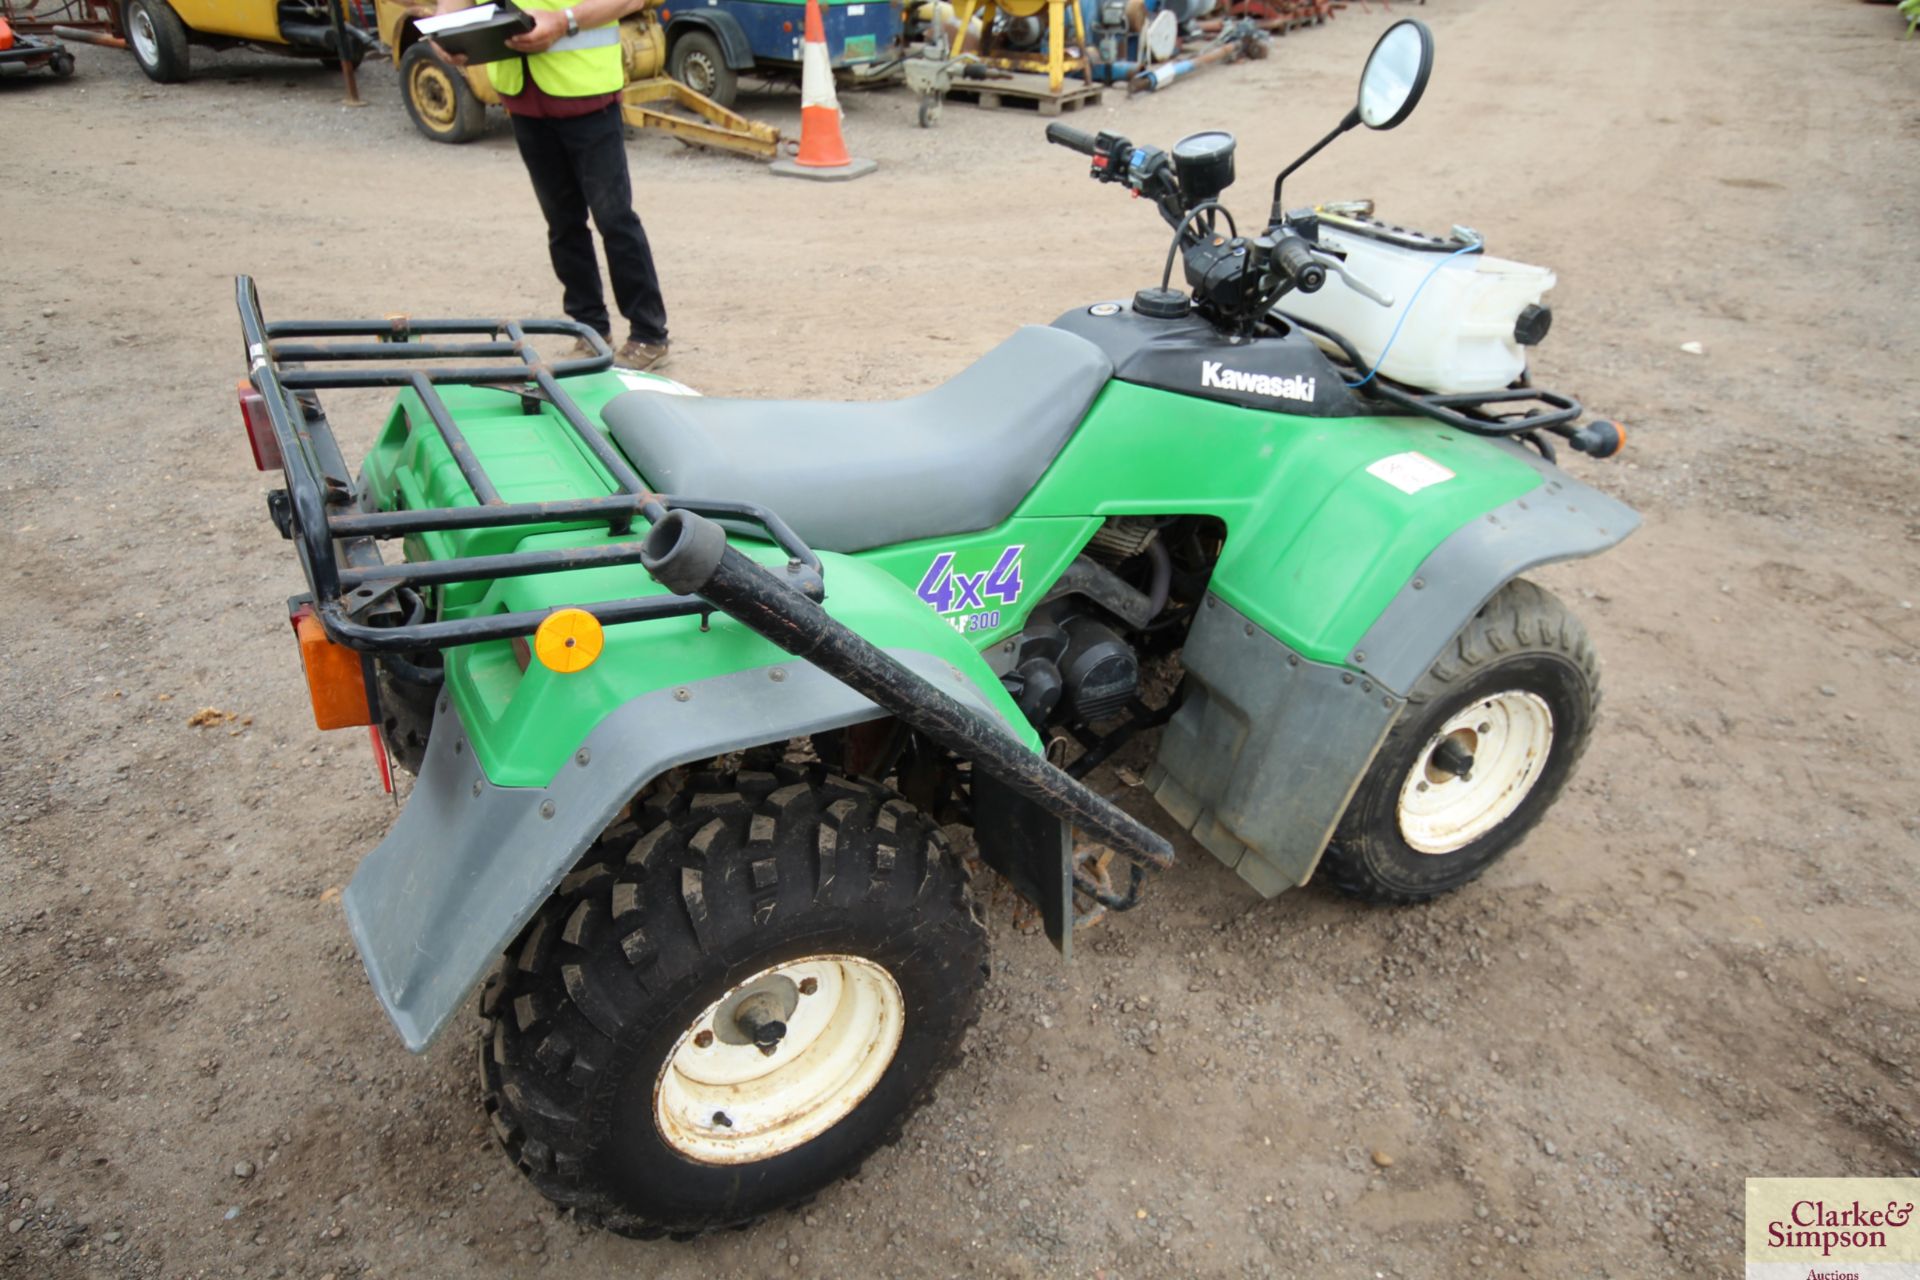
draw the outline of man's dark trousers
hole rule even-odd
[[[605,335],[613,334],[588,223],[589,212],[604,242],[616,304],[631,326],[631,338],[647,345],[667,344],[666,314],[658,278],[643,226],[633,207],[623,124],[618,103],[588,115],[557,120],[510,115],[517,143],[548,226],[551,262],[563,286],[563,308],[569,317]]]

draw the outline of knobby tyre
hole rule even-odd
[[[956,1060],[986,977],[986,944],[961,868],[933,821],[890,790],[814,768],[697,774],[678,792],[654,794],[603,836],[528,925],[483,994],[482,1078],[495,1133],[508,1155],[541,1192],[586,1220],[632,1236],[688,1238],[803,1202],[892,1141]],[[700,1076],[706,1053],[751,1072],[762,1055],[736,1044],[737,1024],[724,1014],[764,988],[783,999],[793,1037],[764,1058],[799,1082],[751,1101],[699,1103],[714,1094]],[[852,1010],[786,1062],[779,1061],[807,1032],[810,1008],[838,990],[833,1010]],[[852,1085],[836,1094],[833,1074],[801,1070],[821,1045],[837,1045]],[[856,994],[898,1022],[859,1022]],[[788,1098],[799,1103],[788,1122],[773,1114]],[[862,1036],[892,1050],[882,1066]]]

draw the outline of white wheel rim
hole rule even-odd
[[[150,65],[157,61],[157,36],[154,30],[150,16],[143,8],[134,13],[130,34],[137,51],[143,63]]]
[[[1499,693],[1475,702],[1446,721],[1419,754],[1400,791],[1398,814],[1401,836],[1414,851],[1434,855],[1452,853],[1484,837],[1515,813],[1539,780],[1552,746],[1555,724],[1549,704],[1533,693],[1514,690]],[[1463,778],[1435,762],[1435,755],[1449,740],[1472,756],[1472,767]]]
[[[682,1033],[661,1072],[654,1090],[654,1120],[663,1139],[680,1154],[706,1164],[744,1164],[769,1159],[818,1137],[846,1117],[877,1084],[896,1054],[904,1028],[904,1001],[893,977],[879,964],[854,956],[825,955],[789,962],[761,971],[713,1003]],[[786,1004],[785,1034],[769,1055],[745,1039],[732,1020],[742,1000],[763,992]]]

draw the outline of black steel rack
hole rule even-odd
[[[428,319],[265,321],[253,279],[239,276],[236,299],[246,345],[249,381],[260,394],[280,453],[286,488],[269,494],[269,507],[283,536],[295,542],[320,621],[333,640],[361,652],[399,654],[532,634],[548,614],[543,610],[429,621],[395,606],[400,593],[452,583],[641,563],[640,537],[598,546],[386,564],[376,543],[423,533],[584,521],[602,523],[615,535],[631,534],[636,517],[651,526],[675,509],[723,519],[779,546],[787,554],[786,583],[815,601],[825,598],[821,561],[776,514],[755,504],[686,498],[652,492],[564,389],[561,378],[609,369],[613,356],[603,338],[586,325],[560,320]],[[317,391],[346,388],[411,388],[448,450],[478,505],[390,511],[374,510],[355,484],[318,399]],[[605,497],[512,503],[504,502],[436,389],[448,385],[491,386],[518,395],[529,414],[548,404],[612,479],[613,491]],[[579,605],[605,625],[711,613],[713,606],[695,595],[670,593]],[[548,362],[530,343],[542,336],[583,339],[595,354]]]
[[[1375,372],[1360,391],[1469,434],[1496,437],[1528,436],[1543,429],[1572,439],[1577,433],[1571,425],[1585,413],[1583,406],[1571,397],[1533,386],[1514,386],[1491,391],[1463,393],[1432,393],[1404,386]],[[1358,378],[1366,373],[1369,365],[1348,340],[1339,333],[1280,310],[1278,318],[1337,347]],[[1526,406],[1518,412],[1500,412],[1496,406]]]

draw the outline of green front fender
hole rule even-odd
[[[446,684],[480,763],[494,786],[541,787],[549,784],[598,725],[614,710],[660,690],[691,691],[701,682],[745,671],[767,671],[768,697],[756,706],[762,743],[792,736],[778,696],[783,672],[804,664],[725,615],[716,614],[608,627],[602,656],[583,671],[561,675],[528,658],[525,646],[503,640],[448,651]],[[917,653],[949,670],[1019,740],[1038,751],[1039,739],[977,650],[885,569],[856,557],[825,553],[826,612],[890,654]],[[545,609],[665,592],[637,565],[498,580],[473,614]],[[598,544],[606,539],[602,531],[568,531],[539,534],[521,543],[522,550]],[[742,539],[735,544],[748,555],[779,569],[786,558],[768,544]],[[732,741],[752,727],[732,724],[714,728]]]
[[[1210,515],[1224,523],[1227,538],[1211,582],[1212,591],[1293,650],[1317,661],[1342,663],[1431,552],[1457,530],[1543,484],[1541,474],[1509,448],[1414,417],[1325,419],[1258,410],[1117,382],[1104,390],[1085,422],[1017,513],[1020,517]]]
[[[1157,799],[1194,838],[1266,895],[1308,880],[1351,795],[1420,676],[1479,608],[1511,578],[1538,565],[1597,553],[1632,533],[1640,518],[1623,504],[1580,483],[1520,445],[1470,436],[1421,418],[1311,418],[1245,408],[1114,382],[1018,514],[1032,524],[1074,516],[1210,515],[1225,526],[1224,546],[1183,651],[1189,694],[1164,733],[1147,782]]]

